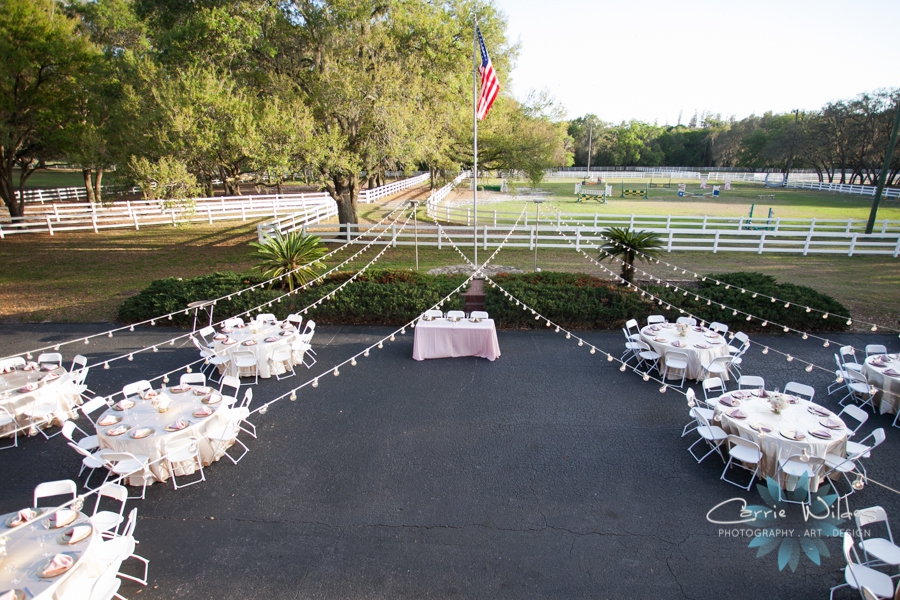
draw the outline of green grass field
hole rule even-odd
[[[84,185],[84,180],[80,171],[74,171],[52,170],[42,169],[32,174],[26,181],[26,188],[40,188],[73,187]],[[18,184],[18,170],[14,170],[14,182]]]
[[[762,185],[746,183],[732,183],[732,190],[722,191],[719,198],[706,197],[678,198],[676,182],[670,189],[649,189],[649,199],[619,197],[621,188],[619,182],[611,182],[614,193],[606,205],[593,201],[577,203],[574,188],[579,179],[564,180],[552,179],[543,181],[540,187],[550,192],[549,201],[565,213],[586,214],[622,214],[700,216],[727,216],[732,217],[749,216],[751,205],[755,205],[754,218],[765,218],[771,206],[775,218],[830,219],[868,219],[872,198],[865,196],[782,188],[766,188]],[[521,200],[496,201],[501,195],[492,193],[490,202],[484,205],[484,209],[519,213],[526,205],[533,211],[533,203]],[[883,199],[877,215],[878,219],[900,220],[900,201]],[[699,193],[703,191],[711,194],[712,189],[700,190],[698,181],[694,180],[686,186],[688,192]],[[650,180],[626,180],[626,189],[643,187]],[[459,201],[471,197],[471,191],[460,188],[455,196]],[[528,187],[527,182],[510,182],[509,187]],[[774,199],[759,200],[758,195],[775,195]],[[500,180],[487,180],[486,184],[495,184]]]

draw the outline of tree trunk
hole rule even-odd
[[[92,204],[96,203],[95,202],[94,191],[92,184],[92,169],[88,167],[86,168],[82,168],[82,172],[84,183],[87,195],[87,201]]]
[[[358,175],[333,174],[330,181],[326,182],[325,187],[337,204],[339,220],[340,224],[356,224],[359,222],[357,209],[357,204],[359,188],[359,182]],[[344,227],[342,231],[347,232],[348,228]]]
[[[98,202],[102,202],[102,192],[101,194],[102,186],[101,184],[104,171],[103,168],[98,168],[95,173],[94,188],[94,195]]]

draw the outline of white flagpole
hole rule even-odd
[[[477,235],[478,231],[477,216],[477,190],[478,146],[477,141],[478,137],[477,118],[477,89],[478,67],[477,55],[478,51],[477,28],[477,13],[473,13],[474,22],[473,25],[473,127],[474,149],[473,172],[474,232],[474,262],[477,267],[478,263],[478,242]]]

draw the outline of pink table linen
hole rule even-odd
[[[478,323],[467,320],[452,322],[445,319],[436,319],[432,321],[421,320],[416,324],[414,340],[413,357],[416,360],[470,356],[485,358],[492,361],[501,356],[493,319],[485,319]]]

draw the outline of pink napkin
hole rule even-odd
[[[114,415],[106,415],[100,419],[97,423],[101,426],[105,426],[112,425],[118,422],[118,418]]]
[[[124,425],[120,425],[107,431],[105,435],[112,436],[117,436],[125,433],[129,428]]]
[[[64,536],[69,544],[75,544],[84,539],[91,533],[92,529],[91,525],[84,524],[82,525],[78,525],[72,528],[64,534]]]
[[[38,386],[38,384],[34,382],[32,382],[21,388],[20,389],[19,391],[24,392],[28,392],[36,390]]]
[[[55,527],[60,527],[64,526],[72,521],[76,518],[78,513],[72,510],[66,509],[61,509],[53,515],[53,522]]]
[[[58,365],[50,363],[42,363],[41,365],[41,369],[45,371],[52,371],[59,367],[58,366]]]
[[[132,431],[130,435],[134,439],[139,439],[145,437],[149,435],[153,432],[153,429],[145,427],[144,428],[140,428]]]
[[[29,521],[33,519],[37,516],[37,512],[29,508],[18,511],[16,518],[11,521],[10,526],[15,527]]]
[[[233,330],[230,328],[223,327],[221,330],[221,333],[228,334],[232,332]]]
[[[146,390],[142,392],[142,398],[146,399],[150,399],[154,398],[158,396],[157,392],[153,390]]]
[[[769,396],[765,389],[764,388],[760,388],[758,393],[758,397],[761,398],[766,398]]]
[[[886,369],[883,373],[883,374],[894,377],[899,376],[900,376],[900,373],[897,372],[893,369]]]
[[[736,398],[743,398],[747,396],[746,392],[740,390],[730,393]]]
[[[282,336],[286,336],[293,335],[293,331],[289,331],[287,330],[280,332],[281,337]]]
[[[837,420],[832,418],[828,418],[828,419],[821,423],[826,427],[834,429],[841,428],[842,426],[841,422]]]
[[[814,430],[809,430],[809,433],[813,436],[826,439],[830,439],[831,435],[828,431],[820,429],[816,429]]]
[[[744,413],[738,408],[731,411],[729,414],[732,418],[740,419],[744,419],[748,416]]]
[[[650,330],[654,332],[658,332],[660,328],[654,325],[650,327]]]
[[[23,369],[23,370],[28,371],[34,371],[39,369],[39,365],[35,362],[28,362]]]
[[[64,554],[57,554],[41,574],[45,576],[51,576],[62,573],[72,566],[74,560],[71,556]]]
[[[117,405],[120,409],[125,410],[134,407],[135,405],[134,401],[128,400],[121,400]]]
[[[678,340],[675,340],[671,342],[671,345],[675,347],[682,347],[682,342]]]
[[[257,344],[258,342],[254,340],[247,340],[242,343],[243,346],[253,346]]]
[[[736,406],[736,404],[734,400],[729,396],[724,396],[719,399],[720,403],[724,405],[732,407]]]
[[[200,417],[204,416],[208,416],[212,414],[212,410],[208,407],[204,406],[192,413],[196,416]]]
[[[825,417],[830,417],[831,413],[824,409],[814,405],[812,405],[807,409],[817,415]]]
[[[277,342],[279,338],[277,337],[272,336],[265,338],[265,342],[269,343],[276,342]]]
[[[223,342],[222,341],[223,345],[232,345],[237,343],[237,340],[236,340],[229,338]]]
[[[215,335],[213,339],[217,341],[221,341],[226,340],[228,336],[223,333],[222,333]]]
[[[245,328],[245,324],[241,323],[242,324],[237,324],[235,327],[239,329],[241,329]]]
[[[701,349],[706,349],[710,348],[710,346],[706,344],[702,343],[695,343],[694,346]]]
[[[186,428],[188,425],[188,423],[181,419],[179,419],[174,422],[170,424],[169,428],[173,430],[180,430]]]

